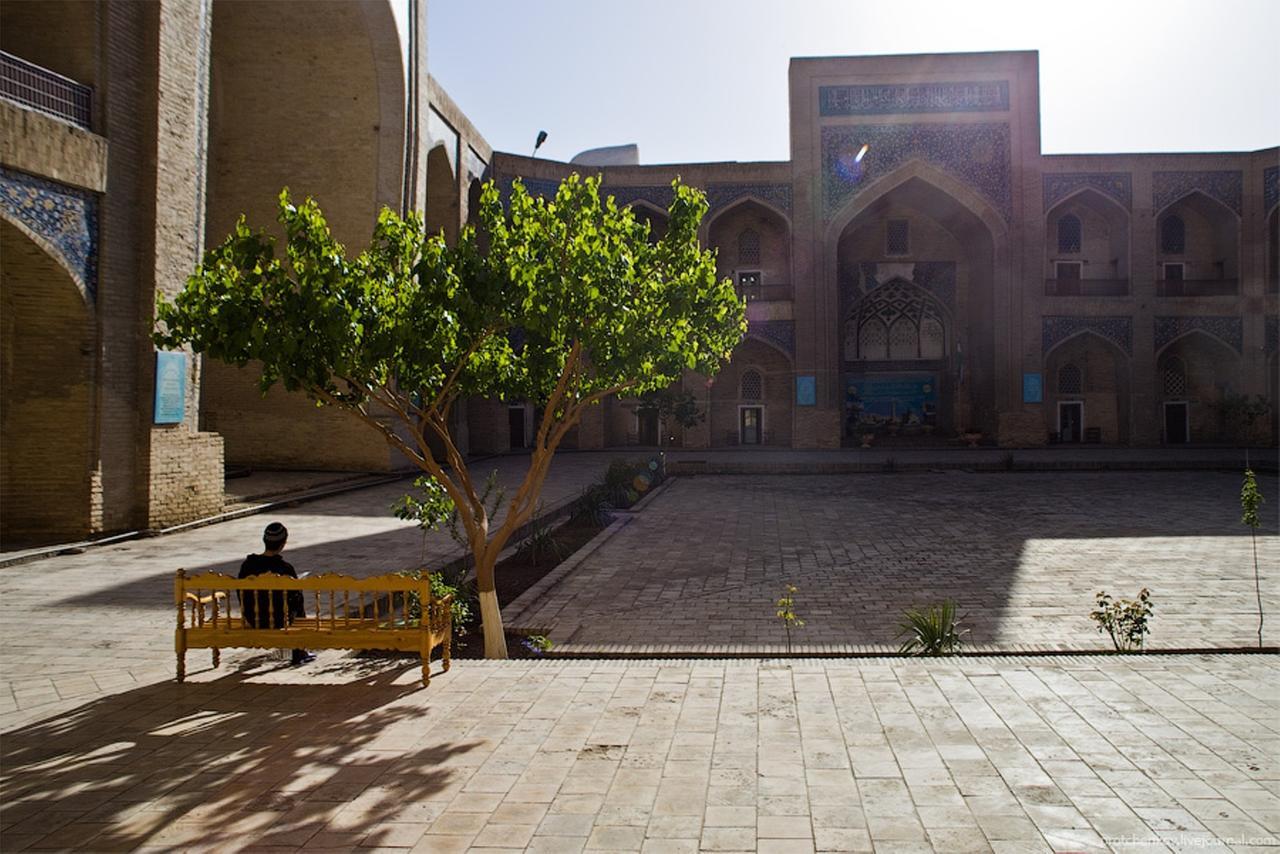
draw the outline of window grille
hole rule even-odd
[[[1178,215],[1170,215],[1164,219],[1161,225],[1161,253],[1166,254],[1184,254],[1186,240],[1185,233],[1185,223]]]
[[[738,241],[738,263],[746,265],[759,265],[761,259],[760,236],[754,229],[746,229],[739,234]]]
[[[1074,215],[1069,214],[1059,219],[1057,229],[1058,249],[1060,253],[1069,254],[1080,253],[1082,244],[1082,225],[1080,219]]]
[[[741,397],[745,400],[761,400],[763,396],[763,388],[762,377],[758,371],[752,369],[744,372],[741,379]]]
[[[903,318],[894,323],[889,332],[889,359],[919,359],[919,340],[916,327],[910,320]]]
[[[1058,395],[1078,395],[1082,393],[1082,371],[1077,365],[1068,363],[1060,369],[1058,377]]]
[[[1187,386],[1185,366],[1181,359],[1174,357],[1167,362],[1162,375],[1163,383],[1163,390],[1166,397],[1181,398],[1186,396]]]
[[[897,219],[887,221],[886,234],[886,255],[909,255],[909,221],[904,219]]]
[[[944,358],[945,352],[943,329],[941,323],[933,319],[927,319],[922,322],[921,329],[920,354],[922,359],[931,359],[935,360]]]
[[[887,351],[888,339],[886,328],[882,322],[873,320],[866,323],[861,327],[859,337],[859,353],[863,359],[886,359],[888,355]]]

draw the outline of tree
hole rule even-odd
[[[647,224],[599,193],[599,180],[572,175],[561,184],[553,200],[533,197],[516,181],[505,210],[491,181],[481,192],[478,229],[468,225],[453,248],[438,235],[427,235],[417,213],[402,218],[387,208],[380,213],[369,248],[352,258],[332,237],[318,205],[311,198],[298,205],[282,190],[278,217],[286,236],[283,258],[276,255],[274,237],[251,231],[242,217],[224,243],[210,251],[172,304],[160,302],[154,342],[165,349],[183,346],[238,367],[261,361],[263,392],[276,382],[360,419],[429,476],[440,518],[455,508],[474,559],[487,658],[507,656],[494,578],[495,560],[514,533],[532,517],[552,458],[561,441],[588,408],[621,391],[637,394],[668,387],[688,369],[712,375],[745,333],[745,307],[728,280],[716,279],[714,255],[700,246],[696,233],[708,206],[701,192],[675,181],[667,234],[651,245]],[[501,523],[491,514],[447,426],[451,407],[471,396],[536,402],[542,410],[526,477],[511,498]],[[427,437],[443,448],[444,461],[434,459]]]
[[[1258,633],[1258,642],[1261,649],[1263,642],[1263,631],[1264,615],[1260,587],[1260,574],[1256,543],[1256,531],[1262,525],[1259,512],[1265,500],[1258,488],[1255,475],[1251,468],[1246,468],[1240,495],[1240,502],[1242,513],[1241,522],[1250,528],[1252,550],[1255,578],[1255,588],[1259,616]]]
[[[666,436],[672,424],[677,424],[684,428],[692,428],[702,421],[704,417],[703,413],[698,409],[696,397],[691,393],[677,388],[666,388],[660,390],[647,392],[641,395],[636,410],[640,414],[655,413],[659,424],[659,448],[664,445]]]

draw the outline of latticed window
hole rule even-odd
[[[944,334],[942,325],[935,319],[926,319],[921,323],[920,334],[920,355],[922,359],[936,360],[944,358],[945,353]]]
[[[1083,382],[1081,369],[1073,363],[1069,363],[1061,368],[1058,375],[1058,394],[1063,395],[1078,395],[1082,393]]]
[[[753,229],[748,228],[740,233],[738,237],[738,263],[744,265],[759,265],[761,257],[760,234]]]
[[[1059,218],[1057,227],[1058,251],[1065,254],[1080,253],[1082,244],[1082,225],[1080,220],[1076,215],[1069,214]]]
[[[1184,221],[1178,215],[1170,215],[1163,220],[1160,231],[1161,252],[1165,254],[1183,254],[1185,250],[1186,239]]]
[[[741,398],[745,400],[761,400],[763,396],[763,384],[761,374],[753,368],[744,372],[741,378]]]
[[[881,321],[871,320],[861,326],[860,330],[858,347],[861,358],[882,360],[888,358],[888,340],[887,329]]]
[[[1175,398],[1186,397],[1187,387],[1185,364],[1178,357],[1173,357],[1166,362],[1162,375],[1164,396]]]
[[[887,221],[886,230],[886,255],[909,255],[909,221],[904,219],[896,219]]]
[[[889,332],[889,359],[919,359],[919,340],[917,328],[913,322],[906,318],[902,318],[893,324]]]

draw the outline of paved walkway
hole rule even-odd
[[[1150,645],[1159,648],[1256,646],[1257,611],[1250,536],[1239,520],[1240,475],[1226,472],[1147,472],[949,473],[699,476],[678,478],[642,512],[519,616],[520,627],[549,633],[561,652],[679,654],[782,651],[786,639],[774,605],[786,584],[796,585],[796,610],[807,625],[793,636],[798,649],[811,653],[892,651],[904,610],[950,599],[958,602],[971,647],[1002,650],[1111,648],[1089,617],[1098,589],[1129,598],[1150,587],[1155,608]],[[1277,535],[1277,478],[1264,474],[1258,482],[1269,501],[1258,543],[1266,611],[1280,615],[1280,539]],[[1266,640],[1276,644],[1279,619],[1269,622]]]
[[[302,504],[265,515],[246,517],[155,538],[123,542],[0,569],[0,728],[76,706],[100,695],[173,677],[173,579],[175,570],[236,572],[246,553],[261,550],[261,530],[270,520],[282,520],[291,531],[287,557],[301,571],[336,571],[362,576],[424,565],[439,566],[461,556],[464,550],[443,530],[423,535],[414,525],[392,517],[390,505],[410,487],[407,479]],[[551,508],[578,495],[585,485],[600,478],[614,454],[573,453],[558,456],[543,488],[544,507]],[[486,461],[487,470],[498,470],[502,482],[515,488],[527,468],[528,457],[508,456]]]
[[[114,693],[4,733],[0,843],[6,852],[32,849],[204,851],[321,849],[442,852],[471,850],[692,852],[925,851],[959,852],[1138,851],[1273,851],[1280,842],[1280,671],[1275,656],[740,662],[461,662],[426,689],[414,689],[415,663],[326,656],[307,670],[256,668],[197,673],[185,687],[162,681]]]

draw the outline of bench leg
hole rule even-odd
[[[425,636],[422,641],[420,650],[422,677],[422,683],[424,687],[428,687],[430,682],[430,654],[431,648],[429,640]]]
[[[448,673],[451,663],[451,631],[444,636],[442,654],[443,664],[443,671]]]
[[[220,649],[216,648],[212,648],[212,667],[217,669],[220,665]]]
[[[176,651],[176,681],[180,683],[184,682],[185,676],[185,647],[179,646]]]

